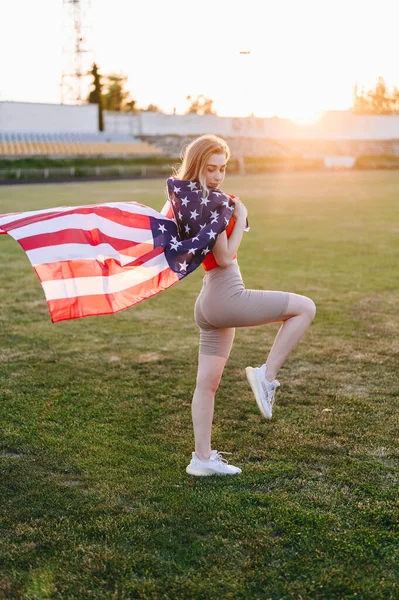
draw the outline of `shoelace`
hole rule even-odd
[[[275,399],[275,392],[277,388],[281,384],[276,380],[275,380],[269,384],[270,387],[267,386],[265,382],[262,382],[262,386],[267,398],[270,402],[271,407],[273,407]]]
[[[230,452],[224,452],[218,451],[216,455],[216,460],[225,464],[228,464],[228,460],[221,455],[226,454],[233,454]]]

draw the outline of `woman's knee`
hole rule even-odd
[[[196,384],[196,388],[204,392],[216,393],[219,386],[223,371],[227,358],[218,356],[200,354],[199,366],[198,371]]]
[[[306,305],[305,312],[312,322],[315,317],[316,315],[316,306],[314,302],[314,301],[307,297],[305,297],[306,301]]]
[[[216,392],[219,386],[220,382],[220,377],[219,379],[215,378],[210,378],[206,379],[197,379],[196,388],[198,390],[201,392],[206,393],[210,393],[214,395]]]
[[[286,313],[287,317],[302,315],[306,315],[311,322],[313,320],[316,314],[316,306],[313,300],[308,297],[302,295],[290,293],[288,305]]]
[[[212,374],[214,375],[202,376],[197,377],[196,385],[197,389],[203,392],[215,394],[219,386],[221,378],[221,374]]]

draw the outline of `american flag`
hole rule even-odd
[[[26,253],[43,287],[52,322],[119,312],[163,291],[181,280],[197,268],[212,249],[218,236],[228,225],[234,208],[228,196],[220,190],[211,190],[207,196],[202,193],[198,182],[168,178],[167,183],[168,199],[161,212],[136,202],[111,203],[72,207],[66,207],[0,215],[0,233],[7,233],[17,241]]]

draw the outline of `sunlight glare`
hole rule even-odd
[[[324,111],[309,111],[307,112],[305,108],[302,113],[294,114],[291,119],[296,123],[300,125],[310,125],[315,123],[319,121]]]

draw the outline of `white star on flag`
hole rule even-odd
[[[227,207],[229,207],[229,202],[228,200],[224,200],[222,204]]]
[[[192,191],[196,189],[196,184],[195,182],[191,182],[189,183],[190,191]]]
[[[191,218],[195,220],[196,220],[196,219],[199,215],[199,213],[197,213],[196,208],[195,210],[191,212],[190,210],[190,212]]]
[[[182,213],[179,211],[178,214],[179,219],[182,219],[183,217]]]
[[[199,237],[198,236],[194,236],[196,237],[192,238],[192,241],[199,241]]]
[[[170,239],[172,240],[170,245],[173,250],[177,250],[177,249],[181,244],[182,246],[182,242],[177,240],[178,239],[174,236]]]
[[[184,199],[183,197],[181,201],[183,205],[183,206],[187,206],[187,205],[189,201],[186,196]]]
[[[190,232],[190,228],[187,223],[185,226],[185,232],[188,233]]]
[[[215,211],[211,211],[211,218],[214,220],[211,222],[217,222],[219,214],[218,213],[216,209]]]
[[[166,229],[166,227],[162,224],[160,224],[158,229],[163,233],[165,233]]]
[[[208,251],[210,251],[208,247],[206,247],[202,252],[202,254],[206,254],[210,252]]]
[[[214,194],[218,197],[222,194],[218,192],[214,192]]]
[[[194,254],[197,250],[199,248],[192,248],[188,250],[188,253],[190,253]]]
[[[208,235],[210,236],[210,239],[215,239],[217,234],[212,229],[209,233],[208,231]]]
[[[205,224],[200,224],[201,231],[206,225],[207,224]]]
[[[179,263],[180,267],[181,272],[182,271],[186,271],[188,266],[188,265],[185,260],[183,263]]]
[[[179,193],[181,188],[174,187],[174,191],[176,194]]]
[[[207,197],[203,197],[201,200],[201,205],[203,205],[207,206],[208,203],[210,203],[210,201]]]

